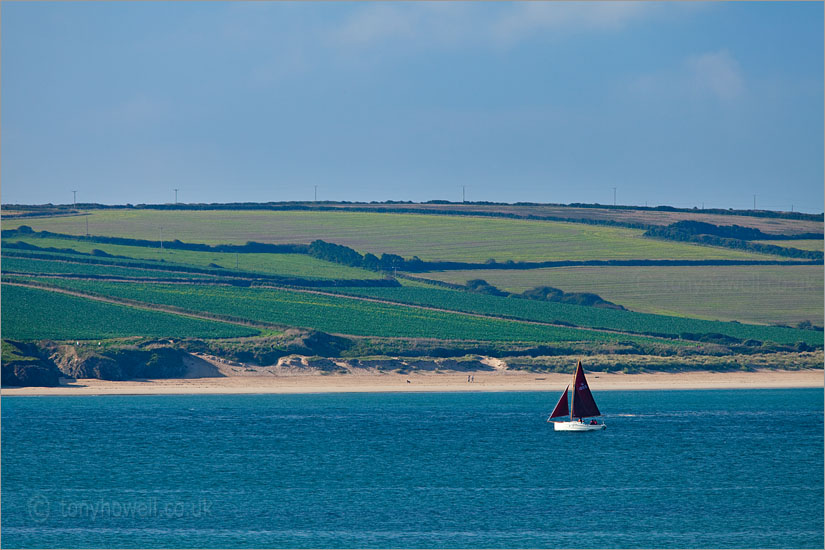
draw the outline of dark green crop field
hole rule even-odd
[[[510,342],[530,342],[541,343],[575,341],[607,342],[614,341],[630,341],[649,342],[655,339],[561,327],[543,326],[516,321],[481,318],[466,315],[369,302],[337,296],[259,288],[201,287],[185,285],[142,284],[89,281],[49,281],[45,282],[67,288],[156,304],[169,305],[189,310],[236,317],[254,321],[316,329],[327,332],[367,336],[447,339]]]
[[[2,290],[2,338],[21,339],[62,339],[66,340],[99,339],[132,336],[171,337],[191,337],[214,338],[248,336],[259,334],[257,329],[222,322],[205,320],[111,304],[49,291],[4,284]]]
[[[712,321],[639,313],[635,312],[509,297],[494,296],[447,289],[416,287],[365,289],[361,288],[339,289],[340,292],[394,301],[435,307],[459,311],[505,316],[528,320],[553,323],[559,321],[585,327],[654,334],[664,334],[677,337],[685,333],[702,334],[721,334],[744,340],[750,339],[783,344],[802,342],[811,345],[823,345],[823,332],[757,325]]]
[[[749,260],[783,259],[774,256],[700,245],[647,238],[638,229],[533,220],[456,216],[351,212],[263,211],[219,211],[95,210],[88,216],[90,234],[157,240],[162,226],[164,238],[187,242],[243,244],[249,241],[272,243],[307,243],[320,239],[374,254],[391,253],[406,257],[419,256],[422,260],[483,262],[492,258],[500,262],[508,261],[672,259],[677,260],[728,259]],[[34,229],[77,235],[85,235],[85,220],[83,216],[3,220],[3,230],[28,225]]]

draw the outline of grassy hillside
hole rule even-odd
[[[256,329],[222,322],[203,320],[106,303],[47,291],[4,284],[2,290],[2,338],[19,339],[98,339],[128,336],[177,337],[191,337],[214,338],[259,335]]]
[[[372,202],[368,203],[306,202],[267,203],[258,205],[258,209],[281,210],[324,210],[437,213],[529,218],[533,217],[554,219],[558,221],[586,220],[592,223],[611,222],[665,226],[680,221],[691,220],[720,225],[736,225],[755,228],[773,234],[823,233],[822,215],[816,215],[782,212],[739,210],[700,209],[696,208],[678,209],[667,207],[584,205],[480,203],[439,201],[432,203]],[[70,205],[47,205],[43,206],[21,206],[15,210],[4,209],[4,216],[49,215],[73,215],[77,211]],[[209,206],[214,212],[236,209],[230,204]],[[253,209],[257,205],[242,203],[243,209]]]
[[[759,229],[767,233],[776,234],[823,233],[823,224],[822,220],[797,219],[768,216],[710,212],[699,210],[683,211],[661,210],[627,207],[581,207],[543,204],[485,204],[463,203],[433,204],[338,204],[332,203],[327,206],[343,209],[375,210],[379,211],[390,208],[394,210],[416,212],[451,211],[519,216],[524,217],[530,216],[595,221],[612,221],[634,224],[645,224],[665,226],[684,220],[694,220],[719,225],[737,225]],[[314,203],[305,203],[307,207],[312,207]]]
[[[248,241],[275,243],[307,243],[319,239],[349,246],[363,252],[398,254],[407,257],[418,256],[423,260],[443,260],[483,262],[491,258],[501,261],[646,259],[729,259],[750,260],[781,259],[772,256],[678,242],[670,242],[642,237],[642,230],[569,223],[495,218],[351,212],[265,211],[210,211],[96,210],[89,215],[90,234],[157,240],[162,226],[165,239],[176,239],[187,242],[244,244]],[[2,221],[4,230],[26,224],[35,229],[78,235],[85,234],[85,217],[60,217]]]
[[[738,266],[686,267],[581,267],[523,270],[474,270],[425,273],[419,276],[463,285],[468,280],[480,278],[499,288],[516,293],[538,286],[553,286],[569,292],[591,292],[635,311],[679,316],[758,323],[796,323],[807,320],[821,326],[823,321],[823,266]]]

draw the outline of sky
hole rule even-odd
[[[74,189],[78,201],[109,204],[172,203],[176,187],[180,202],[297,201],[318,200],[462,200],[508,202],[613,203],[614,187],[618,204],[730,208],[756,208],[823,212],[823,168],[823,3],[776,2],[690,3],[497,3],[37,2],[0,3],[0,171],[2,204],[71,203]]]

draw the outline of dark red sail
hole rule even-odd
[[[560,398],[556,406],[551,414],[549,418],[553,418],[562,416],[566,416],[569,414],[568,403],[568,396],[569,384],[568,386],[563,394]]]
[[[597,416],[602,416],[589,389],[582,367],[581,363],[579,360],[574,379],[574,387],[572,405],[571,418],[579,418]]]

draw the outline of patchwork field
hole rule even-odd
[[[522,270],[474,270],[425,273],[418,276],[462,285],[469,279],[482,279],[499,288],[516,293],[538,286],[553,286],[568,292],[591,292],[635,311],[659,314],[756,323],[796,323],[807,320],[821,326],[823,321],[823,266],[807,266],[619,267],[581,267]]]
[[[618,227],[501,218],[348,212],[266,211],[216,211],[98,210],[88,216],[90,234],[157,240],[162,226],[164,239],[211,244],[243,244],[249,241],[273,243],[307,243],[319,239],[348,246],[363,252],[400,254],[405,257],[417,256],[426,261],[456,261],[483,262],[489,259],[508,261],[671,259],[681,260],[724,259],[749,260],[783,259],[775,256],[679,242],[672,242],[642,237],[643,231]],[[3,220],[2,228],[7,229],[28,225],[34,229],[77,235],[86,234],[85,216]]]
[[[2,330],[4,338],[19,339],[102,339],[128,336],[220,338],[257,335],[260,331],[253,328],[215,321],[204,320],[96,301],[43,290],[4,284],[2,290]]]

